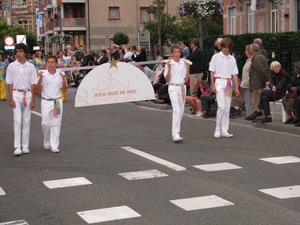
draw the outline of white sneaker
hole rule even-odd
[[[226,134],[222,133],[221,136],[222,137],[228,138],[232,138],[233,136],[233,134],[225,133]]]
[[[14,152],[14,155],[17,156],[21,155],[22,153],[21,149],[20,148],[16,148]]]
[[[173,142],[176,143],[183,141],[183,138],[179,137],[175,138],[173,138]]]
[[[219,139],[221,136],[219,132],[215,132],[214,134],[214,138],[215,138]]]
[[[47,144],[44,144],[44,148],[48,150],[49,148],[50,150],[51,146],[48,142]]]
[[[59,153],[60,150],[58,149],[52,149],[50,150],[54,153]]]
[[[30,152],[28,148],[23,148],[22,151],[24,154],[28,154]]]

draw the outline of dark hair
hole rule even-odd
[[[199,40],[195,39],[193,40],[192,40],[191,44],[192,42],[195,46],[199,47]]]
[[[29,52],[29,50],[28,46],[23,43],[18,43],[17,45],[16,43],[15,49],[15,53],[16,55],[16,50],[23,50],[25,52],[25,56],[27,56]]]
[[[106,55],[106,50],[104,49],[102,49],[101,52]]]
[[[54,59],[57,64],[58,60],[57,57],[53,55],[49,55],[47,58],[47,62],[49,59]]]
[[[187,45],[189,44],[188,41],[182,41],[182,42],[185,46],[189,46]]]
[[[135,45],[132,45],[132,49],[136,51],[137,49]]]
[[[93,61],[93,65],[99,65],[98,61]]]
[[[223,39],[221,43],[221,48],[228,47],[230,51],[232,48],[232,42],[230,38],[227,37]]]
[[[147,55],[146,54],[146,49],[143,47],[140,48],[140,53]]]

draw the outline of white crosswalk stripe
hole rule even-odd
[[[84,185],[88,185],[93,183],[83,177],[78,177],[76,178],[72,178],[56,180],[46,181],[43,182],[45,186],[49,188],[50,189],[61,188],[77,186]]]
[[[2,188],[0,186],[0,195],[6,195],[6,194]]]
[[[242,169],[242,167],[226,162],[222,163],[207,164],[201,165],[196,165],[192,166],[194,167],[201,170],[208,172],[218,171],[229,170],[238,169]]]
[[[275,188],[263,189],[258,190],[264,193],[280,199],[282,199],[295,198],[300,197],[300,185],[297,185],[293,186],[279,187]]]
[[[275,164],[281,164],[294,163],[298,163],[300,162],[300,158],[299,157],[291,156],[284,156],[280,157],[276,157],[262,158],[260,160]]]
[[[0,225],[30,225],[24,220],[16,220],[18,221],[13,221],[0,223]]]
[[[125,178],[129,180],[135,180],[144,179],[155,178],[168,176],[168,175],[157,170],[153,169],[154,170],[149,170],[133,172],[121,173],[118,174]]]

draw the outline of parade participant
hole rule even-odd
[[[15,53],[17,57],[17,60],[9,64],[7,71],[6,82],[8,85],[8,89],[10,100],[10,105],[13,109],[14,121],[14,149],[15,147],[14,155],[20,155],[23,153],[29,153],[29,143],[30,129],[31,109],[33,109],[35,105],[35,97],[34,93],[35,89],[35,85],[37,81],[37,75],[35,67],[25,59],[29,51],[27,45],[20,43],[15,46]]]
[[[5,85],[6,87],[5,82],[5,74],[6,64],[3,60],[2,55],[0,55],[0,101],[5,101],[6,99],[6,90]]]
[[[59,140],[63,108],[63,102],[61,98],[61,93],[66,91],[68,87],[66,83],[65,76],[63,72],[56,68],[58,60],[55,56],[49,56],[46,63],[47,71],[39,71],[39,80],[36,87],[41,93],[42,99],[41,104],[42,124],[42,128],[44,136],[44,149],[51,149],[52,152],[57,153],[59,152]]]
[[[180,142],[184,139],[180,135],[180,130],[181,120],[183,115],[185,104],[186,87],[185,87],[184,83],[189,80],[189,65],[182,60],[180,60],[181,51],[179,45],[173,45],[171,48],[171,52],[172,60],[167,61],[167,65],[165,68],[164,75],[166,80],[169,84],[169,88],[168,90],[171,103],[173,109],[172,122],[172,134],[173,142]]]
[[[230,112],[232,93],[232,78],[235,88],[235,95],[238,96],[239,94],[238,76],[237,78],[238,70],[236,62],[234,57],[230,55],[230,51],[232,47],[232,42],[230,38],[224,38],[221,43],[221,52],[214,54],[211,60],[209,68],[212,88],[212,91],[216,93],[217,102],[218,106],[216,122],[216,127],[214,135],[215,138],[226,137],[230,138],[234,136],[228,133]]]
[[[59,51],[59,56],[57,66],[57,68],[68,68],[69,66],[66,60],[63,58],[64,54],[62,50]],[[62,91],[61,96],[63,103],[66,99],[66,90],[64,91]],[[65,77],[66,75],[65,80],[68,74],[67,70],[65,73],[66,74]]]
[[[45,59],[43,57],[43,53],[41,51],[37,51],[36,54],[35,59],[34,57],[35,64],[35,68],[36,66],[37,71],[41,69],[45,69]]]

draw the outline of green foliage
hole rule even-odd
[[[242,69],[245,63],[246,59],[245,50],[245,45],[252,44],[255,38],[260,38],[263,40],[264,46],[268,53],[269,63],[275,60],[279,61],[285,69],[289,72],[291,69],[291,64],[296,61],[300,59],[300,31],[293,32],[271,33],[250,33],[235,35],[208,35],[204,36],[204,49],[205,65],[206,71],[208,68],[208,64],[213,54],[213,49],[214,43],[218,37],[230,37],[233,43],[233,47],[232,52],[236,58],[239,70],[241,76]],[[274,52],[275,56],[273,59],[272,52]]]
[[[26,42],[28,46],[30,51],[32,51],[33,47],[34,46],[38,45],[35,35],[33,32],[27,30],[21,26],[6,26],[6,21],[4,20],[0,20],[0,49],[3,50],[4,50],[4,38],[7,36],[13,36],[15,40],[15,44],[16,42],[16,35],[26,35]]]
[[[115,44],[120,45],[128,44],[129,43],[129,39],[128,35],[122,32],[117,32],[113,37],[113,39],[112,39]]]

